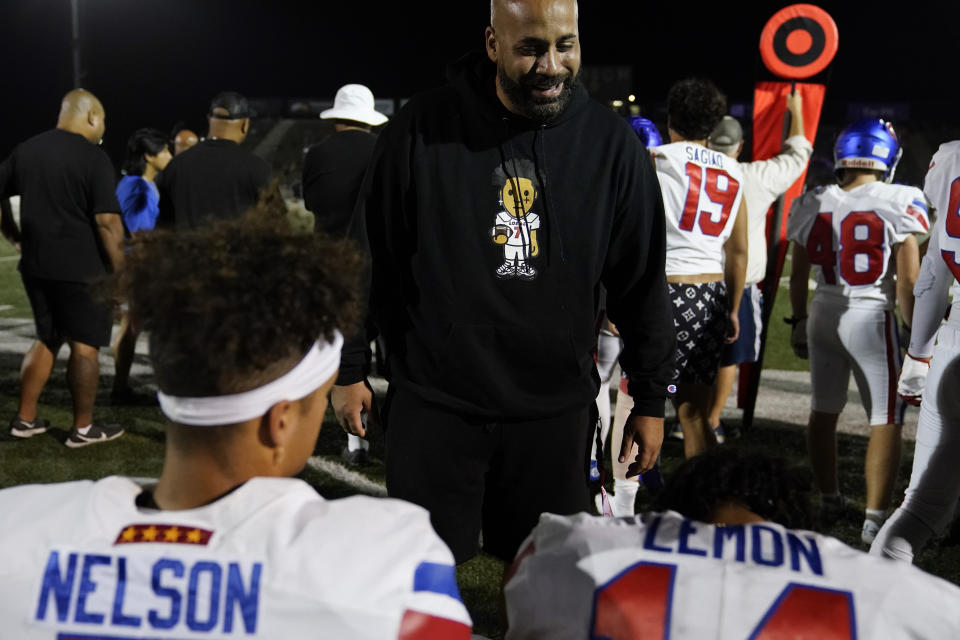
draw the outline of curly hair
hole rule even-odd
[[[675,83],[668,92],[667,107],[669,127],[688,140],[702,140],[707,138],[727,112],[727,103],[725,95],[709,80],[698,78],[688,78]]]
[[[350,335],[358,319],[358,283],[362,259],[350,244],[318,234],[296,233],[284,219],[265,214],[263,203],[239,220],[216,222],[201,230],[157,230],[135,236],[124,267],[114,278],[114,290],[128,297],[132,316],[150,335],[150,354],[159,388],[166,393],[191,397],[231,394],[252,389],[276,378],[292,368],[320,336],[331,339],[335,328]]]
[[[790,528],[810,528],[813,524],[813,514],[811,502],[811,481],[808,471],[789,467],[785,460],[728,446],[724,446],[688,460],[676,470],[658,498],[656,508],[674,510],[689,518],[702,521],[710,521],[712,512],[720,505],[732,503],[739,504],[763,518]]]

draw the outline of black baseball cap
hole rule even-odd
[[[245,97],[237,92],[226,91],[218,94],[211,102],[208,117],[212,118],[228,120],[235,120],[244,119],[250,117],[248,103]]]

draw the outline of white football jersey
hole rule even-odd
[[[497,215],[496,224],[509,227],[509,231],[506,243],[507,246],[514,246],[529,247],[531,244],[531,233],[540,228],[540,221],[539,216],[535,213],[528,213],[520,219],[505,211],[502,211]]]
[[[945,222],[938,226],[940,255],[946,263],[954,277],[954,300],[960,300],[957,284],[960,279],[960,140],[942,144],[933,157],[925,181],[924,191],[939,217]]]
[[[0,622],[0,638],[12,640],[175,638],[179,640],[244,638],[269,640],[307,638],[470,638],[471,621],[458,595],[452,554],[434,533],[425,510],[397,500],[354,497],[328,502],[303,481],[286,478],[254,478],[215,502],[196,509],[173,511],[139,508],[134,501],[143,488],[128,478],[112,477],[101,480],[17,487],[0,491]]]
[[[666,218],[666,250],[665,271],[667,275],[723,273],[723,245],[731,234],[742,197],[742,170],[735,159],[692,142],[678,142],[650,148],[660,183]]]
[[[872,181],[846,192],[836,184],[811,190],[795,201],[789,215],[787,233],[788,239],[804,247],[817,275],[816,299],[849,306],[892,309],[895,301],[895,268],[892,261],[894,246],[902,242],[911,234],[925,235],[930,229],[926,200],[922,191],[914,187]]]
[[[897,563],[852,549],[835,539],[811,532],[789,530],[772,523],[720,527],[689,520],[674,512],[622,518],[544,515],[518,554],[516,572],[505,587],[509,638],[579,639],[601,637],[616,640],[643,638],[669,638],[673,640],[729,640],[803,638],[822,640],[865,640],[960,637],[960,588],[908,564]]]

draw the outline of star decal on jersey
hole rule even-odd
[[[214,532],[210,530],[195,527],[160,524],[130,524],[123,528],[115,540],[114,545],[137,543],[164,543],[198,545],[203,546],[208,544]]]

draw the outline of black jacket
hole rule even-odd
[[[664,214],[658,182],[647,152],[624,120],[592,99],[578,86],[565,112],[549,123],[538,124],[507,112],[494,94],[494,66],[481,54],[470,54],[450,67],[451,85],[414,97],[380,135],[357,208],[365,216],[372,260],[371,310],[386,346],[393,382],[425,400],[479,418],[500,421],[539,419],[582,408],[594,400],[600,385],[593,358],[601,284],[606,287],[608,314],[620,331],[626,345],[620,361],[630,377],[630,390],[641,415],[662,416],[673,370],[674,330],[664,274]],[[354,365],[349,356],[342,366],[341,380],[351,379]],[[520,185],[517,202],[510,185]]]

